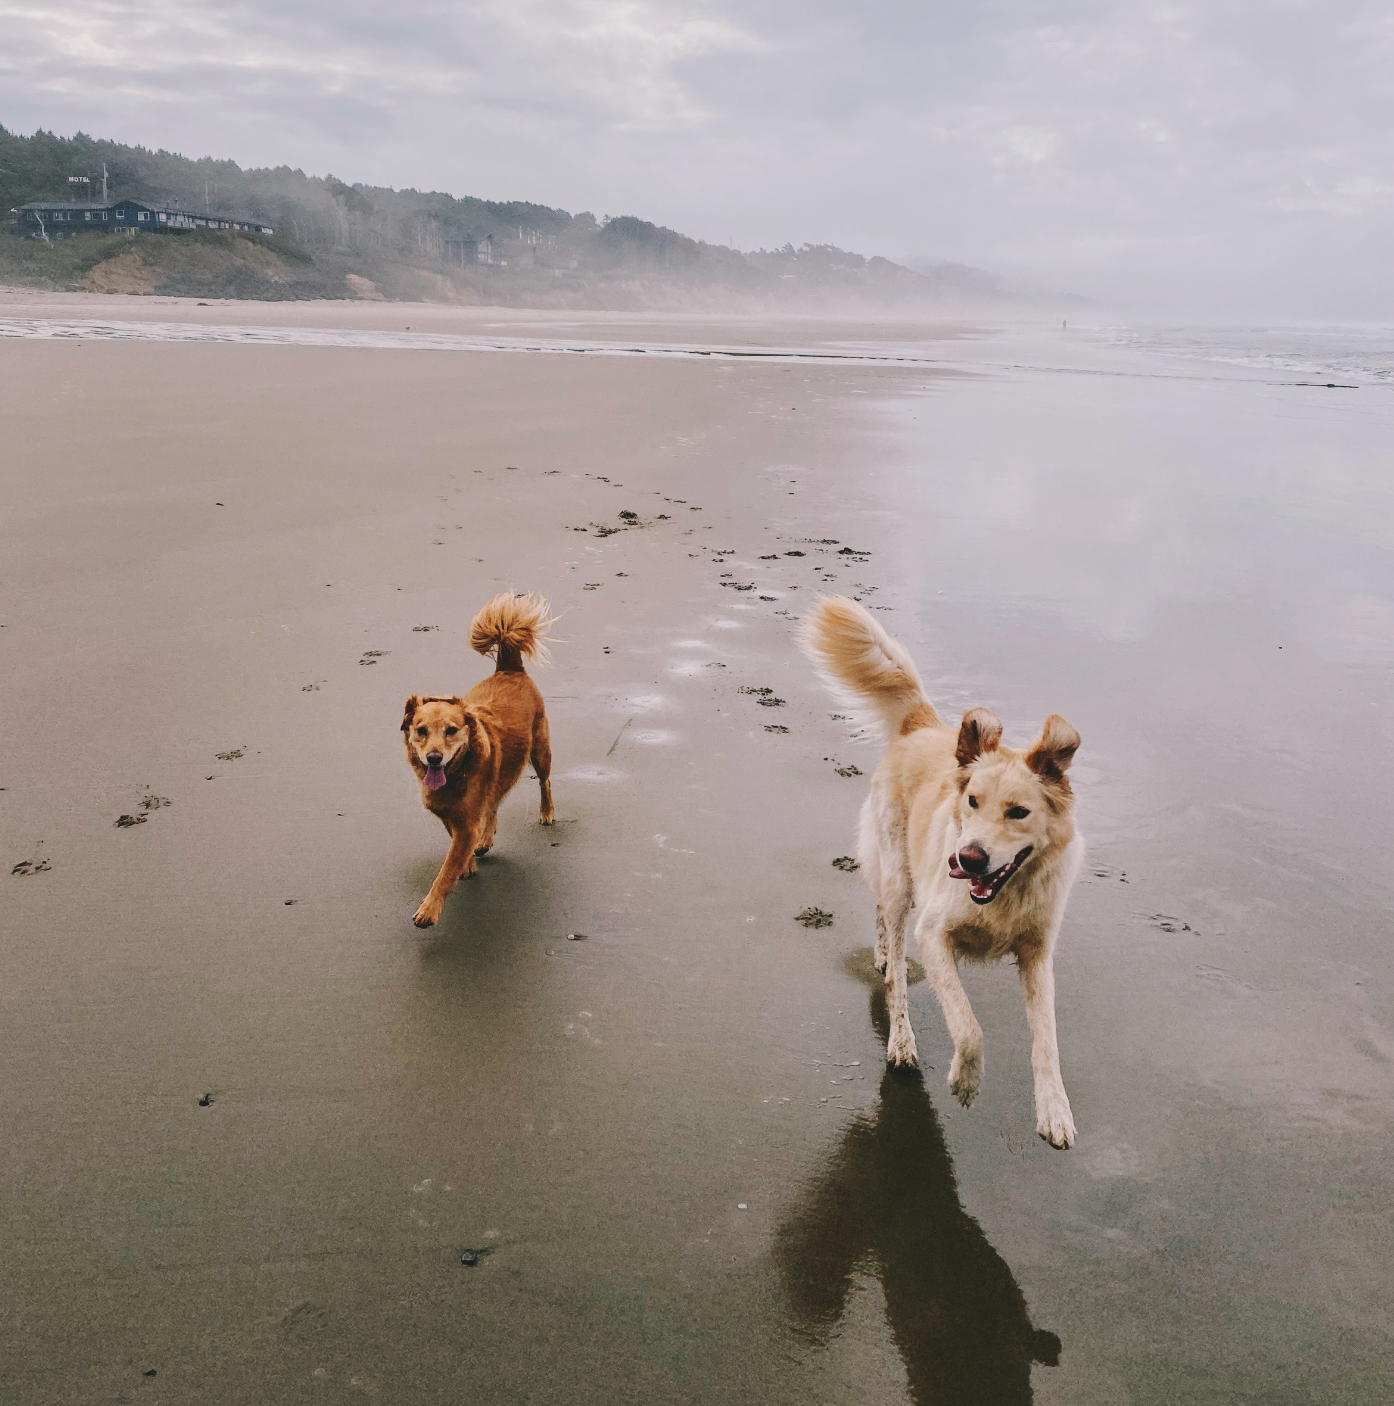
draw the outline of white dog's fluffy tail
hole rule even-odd
[[[853,710],[856,727],[860,735],[888,740],[902,733],[939,723],[938,716],[925,694],[913,660],[905,647],[891,637],[863,607],[845,596],[825,595],[818,599],[801,632],[799,643],[839,702]]]
[[[495,658],[500,669],[521,669],[523,659],[533,658],[540,664],[548,663],[549,655],[545,642],[548,631],[553,622],[548,601],[538,593],[518,594],[507,592],[494,596],[476,615],[470,625],[470,644],[473,649],[483,655]]]

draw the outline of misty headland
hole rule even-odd
[[[198,159],[76,135],[67,139],[42,131],[25,138],[0,128],[0,202],[11,236],[36,234],[21,213],[29,201],[93,200],[106,182],[109,198],[147,201],[194,212],[266,221],[273,236],[211,229],[163,230],[128,240],[52,222],[40,237],[0,239],[0,283],[57,290],[275,301],[341,298],[563,309],[856,313],[1040,312],[1086,307],[1086,300],[1018,289],[990,272],[951,262],[904,264],[823,244],[745,251],[693,239],[635,216],[598,217],[522,201],[503,202],[349,183],[286,166],[244,170],[231,160]]]

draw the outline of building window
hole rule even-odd
[[[148,212],[142,211],[138,212],[137,219],[142,222],[147,219]]]

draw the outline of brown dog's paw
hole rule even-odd
[[[429,898],[420,904],[413,917],[413,924],[419,928],[428,928],[434,926],[440,915],[440,906],[433,904]]]

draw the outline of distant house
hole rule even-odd
[[[17,232],[28,238],[58,240],[72,237],[81,233],[122,231],[137,232],[202,228],[232,230],[272,235],[274,228],[259,221],[241,220],[222,215],[198,214],[169,207],[152,206],[127,199],[109,203],[83,202],[32,201],[11,211],[11,223],[17,226]]]

